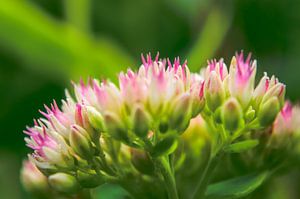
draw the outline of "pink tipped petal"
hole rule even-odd
[[[242,51],[240,54],[236,53],[237,74],[237,78],[236,79],[238,84],[246,84],[249,80],[252,74],[253,70],[254,69],[250,66],[252,65],[251,60],[251,53],[249,53],[246,60],[244,62],[244,55]]]

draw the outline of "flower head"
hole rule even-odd
[[[101,184],[107,176],[118,176],[122,169],[126,172],[130,172],[133,167],[129,152],[134,148],[141,150],[143,155],[153,156],[149,159],[168,155],[175,152],[179,144],[180,135],[188,128],[192,119],[200,115],[207,127],[207,131],[216,131],[211,138],[210,143],[228,143],[241,135],[245,128],[250,131],[270,127],[281,108],[284,100],[285,86],[274,77],[270,79],[265,75],[255,89],[256,61],[251,61],[251,54],[245,60],[242,52],[232,58],[229,71],[223,59],[208,61],[208,67],[200,74],[190,72],[186,61],[182,63],[176,57],[173,63],[168,59],[159,59],[158,54],[153,60],[150,55],[142,58],[142,64],[136,72],[130,69],[119,74],[119,81],[117,85],[108,80],[99,81],[91,78],[86,82],[73,83],[74,91],[74,98],[66,90],[66,99],[62,101],[62,105],[60,109],[55,100],[50,107],[45,106],[45,112],[40,111],[44,117],[34,121],[33,127],[28,127],[25,132],[28,136],[25,140],[27,144],[34,152],[28,157],[48,176],[52,176],[52,186],[60,189],[65,182],[70,183],[70,192],[77,190],[78,184],[83,187],[91,187]],[[290,106],[285,106],[274,125],[278,131],[282,129],[281,125],[290,123]]]

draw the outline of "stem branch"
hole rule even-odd
[[[222,156],[222,154],[218,154],[210,159],[205,168],[203,174],[202,174],[200,179],[197,184],[195,191],[192,198],[195,199],[199,199],[204,198],[207,186],[211,178],[211,174],[212,174]]]

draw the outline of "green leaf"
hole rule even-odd
[[[9,49],[16,55],[22,59],[29,68],[43,72],[53,72],[68,76],[75,80],[80,77],[97,76],[104,76],[115,80],[117,72],[135,64],[129,55],[113,42],[104,38],[100,38],[96,39],[92,37],[87,33],[79,30],[73,25],[66,23],[62,23],[50,17],[35,6],[29,2],[12,0],[13,1],[2,1],[0,8],[0,44]]]
[[[112,184],[105,184],[96,189],[94,193],[95,199],[132,199],[132,198],[128,192],[124,189],[118,185]]]
[[[245,140],[247,141],[243,141],[232,144],[224,148],[225,153],[226,152],[233,153],[238,153],[251,149],[255,147],[259,144],[259,141],[257,140]]]
[[[154,157],[157,157],[165,155],[169,155],[171,153],[175,151],[178,145],[178,142],[176,137],[174,136],[169,136],[158,142],[155,146],[152,153],[150,154]]]
[[[232,22],[232,16],[222,8],[222,9],[215,6],[210,12],[207,17],[205,22],[194,45],[188,55],[189,66],[192,71],[196,71],[200,69],[201,65],[203,65],[207,59],[211,58],[215,53],[220,46]]]
[[[209,185],[206,194],[207,198],[211,199],[216,198],[220,199],[229,198],[231,199],[236,198],[240,198],[248,195],[258,188],[267,178],[270,172],[266,171],[265,172],[247,175],[245,176],[239,177],[224,181]]]

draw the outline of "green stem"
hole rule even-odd
[[[207,187],[211,178],[211,176],[218,163],[221,158],[222,154],[218,154],[218,155],[211,158],[207,164],[201,177],[197,184],[195,191],[192,198],[195,199],[199,199],[204,198],[206,190]]]
[[[173,172],[172,172],[168,159],[165,157],[161,157],[156,160],[156,163],[160,171],[160,172],[164,179],[165,187],[167,191],[168,195],[168,199],[178,199],[177,188],[176,189],[176,184]]]

